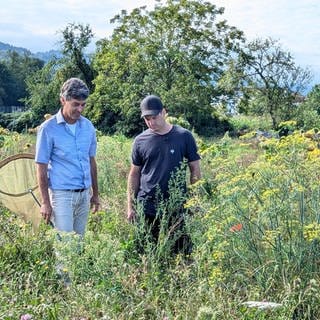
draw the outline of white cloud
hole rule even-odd
[[[271,37],[278,40],[284,49],[292,53],[297,63],[303,67],[310,66],[316,73],[316,78],[320,79],[320,62],[319,58],[320,46],[320,2],[317,0],[270,0],[266,1],[262,0],[214,0],[214,3],[219,6],[225,7],[225,12],[224,17],[228,20],[229,24],[235,26],[244,32],[248,40]]]
[[[23,1],[19,0],[0,0],[0,41],[9,43],[14,45],[27,47],[33,51],[47,50],[54,47],[59,38],[57,32],[64,29],[68,23],[78,23],[89,24],[97,38],[105,37],[111,34],[113,26],[109,20],[123,9],[131,10],[136,7],[144,5],[153,6],[155,0],[137,0],[133,1],[127,0],[122,1],[116,0],[52,0],[27,0]],[[46,35],[49,41],[42,41]]]

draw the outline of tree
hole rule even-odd
[[[37,125],[44,120],[43,116],[48,113],[52,114],[57,112],[60,107],[59,96],[61,86],[69,77],[78,77],[84,80],[92,92],[94,74],[91,66],[87,63],[84,51],[89,44],[93,35],[89,26],[84,26],[80,24],[70,24],[61,32],[62,36],[61,42],[63,58],[55,58],[50,61],[40,70],[31,76],[26,80],[28,95],[25,102],[31,112],[34,125]]]
[[[296,65],[290,53],[283,50],[276,40],[270,39],[263,40],[257,39],[247,44],[240,53],[235,60],[231,61],[228,69],[220,81],[220,86],[224,88],[228,88],[231,93],[238,93],[239,97],[239,102],[238,107],[240,112],[259,114],[266,114],[271,116],[273,126],[275,129],[280,121],[289,120],[293,115],[295,111],[295,100],[297,96],[302,95],[306,87],[310,83],[311,77],[311,72]]]
[[[10,105],[23,105],[23,100],[27,94],[26,87],[26,78],[33,74],[42,68],[44,64],[44,62],[36,58],[31,57],[31,53],[25,53],[21,55],[14,51],[9,51],[6,56],[2,61],[3,68],[3,74],[1,71],[1,76],[3,83],[2,89],[5,89],[5,93],[1,94],[6,97],[5,100],[5,104]]]
[[[94,71],[88,62],[84,50],[90,43],[93,37],[92,31],[89,25],[75,24],[71,23],[63,30],[61,32],[63,38],[60,42],[62,47],[62,53],[71,60],[72,63],[78,68],[90,90],[94,89],[93,88]]]
[[[14,80],[12,75],[10,71],[6,65],[2,62],[0,60],[0,106],[8,106],[15,105],[16,101],[16,99],[14,95],[13,94],[15,86]]]
[[[127,134],[134,134],[142,129],[138,106],[141,99],[147,94],[153,93],[160,96],[171,115],[178,117],[183,116],[198,132],[203,133],[205,127],[215,128],[219,123],[212,115],[213,111],[212,102],[219,93],[216,89],[215,85],[231,52],[237,49],[242,38],[242,32],[233,27],[229,27],[225,21],[216,22],[217,16],[222,14],[224,10],[208,2],[184,0],[167,0],[165,4],[160,3],[151,11],[147,11],[145,7],[136,8],[129,14],[124,10],[111,21],[117,25],[110,39],[103,39],[97,43],[98,48],[94,63],[94,67],[98,74],[95,80],[95,91],[89,100],[93,108],[88,108],[90,116],[98,127],[107,132],[121,131]]]
[[[320,130],[320,84],[314,86],[310,92],[308,93],[306,97],[297,107],[296,113],[294,118],[300,128],[309,129],[315,128]]]
[[[34,127],[44,120],[44,114],[54,114],[59,110],[60,106],[59,95],[61,86],[68,78],[76,76],[80,78],[77,68],[67,59],[63,58],[61,59],[53,59],[46,64],[43,68],[26,79],[26,83],[28,94],[27,98],[24,100],[26,105],[32,114],[33,123]]]

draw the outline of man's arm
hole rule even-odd
[[[93,208],[92,212],[94,213],[98,211],[100,203],[99,202],[98,180],[97,177],[97,168],[96,161],[94,157],[90,157],[90,169],[91,173],[92,189],[92,196],[90,201],[91,205]]]
[[[41,163],[37,163],[36,165],[37,171],[37,179],[39,187],[41,198],[41,203],[40,212],[47,223],[48,223],[51,217],[52,213],[52,206],[51,206],[49,194],[48,189],[48,178],[47,174],[48,164]]]
[[[192,184],[201,179],[200,161],[201,160],[197,160],[195,161],[189,162],[188,164],[190,172],[190,183]]]
[[[133,221],[134,220],[136,215],[133,204],[134,204],[134,200],[137,196],[138,190],[139,192],[140,183],[141,171],[141,167],[132,164],[131,167],[128,177],[127,186],[127,217],[129,221]]]

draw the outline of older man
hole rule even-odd
[[[85,83],[77,78],[71,78],[63,84],[60,94],[61,109],[53,116],[42,124],[38,130],[35,161],[36,161],[38,182],[42,199],[40,211],[46,222],[52,221],[56,229],[60,231],[73,232],[84,235],[91,203],[94,212],[98,210],[99,204],[97,176],[97,168],[95,159],[97,143],[95,129],[90,121],[81,115],[85,107],[89,91]]]

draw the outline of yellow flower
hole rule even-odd
[[[213,286],[218,282],[223,281],[224,277],[224,275],[222,269],[219,267],[217,266],[212,268],[211,273],[209,279],[209,283],[212,287]]]
[[[316,239],[319,239],[320,237],[320,224],[316,223],[312,223],[310,224],[305,226],[303,230],[303,234],[305,239],[310,242]]]
[[[272,196],[276,195],[280,193],[280,190],[277,188],[273,188],[275,189],[269,189],[263,192],[262,197],[262,199],[267,200],[269,198],[274,197]]]
[[[217,250],[213,252],[212,256],[215,261],[221,261],[225,255],[223,251]]]

